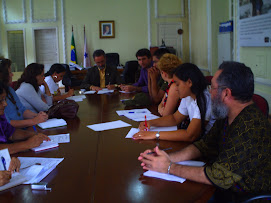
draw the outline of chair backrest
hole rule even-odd
[[[135,81],[136,72],[137,72],[139,64],[138,65],[138,61],[134,60],[132,61],[127,61],[125,64],[124,70],[123,73],[124,82],[127,84],[130,83],[134,83]]]
[[[13,81],[10,85],[15,91],[16,89],[18,81],[17,83],[17,81]]]
[[[205,76],[206,82],[207,80],[208,85],[211,85],[211,81],[213,77],[214,76]]]
[[[268,119],[269,111],[269,106],[267,100],[263,97],[257,94],[254,94],[252,98],[254,102],[263,113]]]
[[[119,59],[119,54],[117,53],[106,53],[106,65],[117,68],[118,65],[120,64]]]

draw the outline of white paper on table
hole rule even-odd
[[[122,99],[120,101],[122,102],[127,101],[132,99]]]
[[[117,121],[109,122],[97,124],[89,125],[87,127],[95,131],[102,131],[112,129],[120,128],[124,127],[131,126],[131,124],[126,123],[120,120]]]
[[[10,163],[11,159],[8,149],[6,148],[7,149],[0,150],[0,170],[8,170]],[[5,167],[4,165],[5,163]]]
[[[151,131],[173,131],[177,130],[177,126],[170,126],[168,127],[152,127],[148,130]],[[133,138],[133,135],[139,132],[140,130],[137,128],[131,128],[131,129],[128,133],[125,138]]]
[[[138,109],[124,110],[119,110],[115,112],[120,116],[123,116],[127,114],[135,114],[140,113],[151,114],[151,112],[146,108],[142,109]]]
[[[121,93],[134,93],[135,91],[130,92],[122,91],[118,91]]]
[[[97,94],[102,94],[113,93],[115,91],[113,90],[109,90],[107,89],[103,90],[105,89],[98,91]]]
[[[145,176],[157,178],[165,180],[178,182],[183,183],[186,179],[173,175],[152,171],[148,170],[150,171],[148,171],[142,174]],[[178,162],[176,163],[182,165],[193,166],[200,167],[205,165],[205,163],[204,162],[196,161],[184,161],[180,162]]]
[[[123,115],[129,119],[140,122],[141,121],[145,121],[145,115],[146,117],[147,122],[149,120],[153,120],[158,118],[160,117],[153,114],[149,113],[151,114],[141,113],[131,113]]]
[[[84,95],[78,95],[76,96],[72,96],[67,98],[67,99],[77,101],[75,102],[83,101],[84,98],[85,100],[86,96]]]
[[[12,179],[11,177],[10,182],[2,186],[0,186],[0,191],[2,191],[10,188],[21,184],[26,181],[26,177],[19,173],[16,172],[12,174]]]
[[[57,147],[59,146],[58,143],[51,141],[42,141],[44,142],[40,144],[40,146],[30,149],[36,152],[45,150]]]
[[[53,135],[48,136],[51,140],[52,141],[56,143],[69,143],[70,141],[70,135],[68,132],[67,134],[63,134]]]
[[[26,169],[20,169],[20,173],[23,175],[27,176],[27,181],[23,183],[25,184],[37,183],[39,182],[47,176],[58,164],[64,160],[64,158],[49,158],[31,157],[18,157],[21,163],[21,168],[25,168]],[[36,165],[34,164],[38,163],[41,165]],[[26,168],[24,167],[30,166],[32,167]]]
[[[85,94],[95,94],[96,91],[92,90],[91,91],[87,91],[83,93]]]
[[[67,124],[65,120],[64,119],[60,119],[54,118],[53,119],[49,119],[46,121],[42,123],[39,123],[38,126],[43,129],[51,128],[55,127],[66,126]]]

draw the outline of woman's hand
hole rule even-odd
[[[12,157],[9,167],[8,171],[12,172],[11,173],[15,170],[16,172],[20,172],[19,171],[21,164],[19,159],[15,157]]]
[[[137,140],[139,139],[148,140],[155,139],[156,137],[156,132],[154,131],[140,131],[134,135],[133,138],[133,139]]]

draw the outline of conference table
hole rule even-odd
[[[158,145],[161,149],[172,147],[171,152],[181,149],[189,144],[184,142],[177,142],[157,140],[142,141],[137,141],[125,138],[131,127],[121,128],[97,132],[86,127],[87,125],[119,120],[121,120],[132,125],[132,127],[138,127],[139,123],[117,115],[116,110],[130,109],[136,107],[125,107],[120,100],[130,98],[134,95],[116,92],[102,95],[95,94],[91,95],[86,95],[86,99],[78,103],[80,107],[76,118],[72,119],[67,119],[67,126],[46,130],[38,129],[38,131],[50,135],[54,135],[64,133],[70,133],[70,143],[59,144],[60,147],[36,153],[30,150],[15,154],[18,157],[32,157],[65,158],[42,182],[47,182],[52,191],[32,190],[30,185],[20,185],[1,192],[0,193],[0,202],[79,202],[97,202],[95,203],[105,202],[206,202],[212,195],[215,189],[213,186],[198,183],[186,180],[184,183],[172,182],[143,176],[144,172],[137,159],[140,153],[147,149],[152,149]],[[157,114],[157,106],[148,106],[147,108],[152,112]]]

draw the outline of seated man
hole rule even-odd
[[[147,150],[143,153],[141,153],[138,159],[142,162],[143,169],[150,170],[176,175],[193,181],[216,186],[221,193],[222,189],[224,194],[231,193],[225,197],[237,198],[248,195],[267,192],[271,192],[271,162],[270,158],[271,150],[271,126],[269,122],[253,102],[252,98],[254,91],[254,77],[251,69],[240,63],[236,62],[223,62],[214,76],[211,83],[212,111],[217,120],[208,134],[198,141],[179,151],[169,155],[155,147],[155,155],[147,155],[152,150]],[[195,159],[200,157],[205,157],[209,162],[203,167],[184,166],[174,163],[181,161]],[[235,199],[230,201],[239,201]]]
[[[45,140],[47,141],[51,139],[50,138],[43,134],[39,133],[36,135],[36,133],[24,130],[19,129],[15,129],[6,119],[4,111],[6,106],[7,106],[6,97],[7,88],[1,81],[0,84],[0,149],[8,148],[10,154],[12,154],[27,150],[38,146]],[[16,141],[15,143],[11,143],[9,142],[13,142]]]
[[[161,57],[166,53],[171,53],[165,48],[158,48],[154,53],[152,58],[153,60],[153,67],[149,69],[148,70],[148,89],[151,100],[156,104],[159,104],[161,101],[165,93],[168,86],[168,82],[164,81],[162,77],[160,77],[160,72],[157,66],[158,63]]]
[[[149,50],[147,49],[141,49],[137,51],[136,55],[138,62],[141,67],[140,77],[139,78],[138,82],[137,82],[132,85],[121,85],[121,89],[124,91],[129,92],[137,91],[135,92],[143,92],[148,93],[148,69],[151,68],[152,64],[151,54]]]
[[[82,89],[99,91],[103,88],[107,87],[109,89],[114,89],[119,83],[120,85],[120,78],[117,70],[109,66],[106,66],[106,60],[105,53],[102,49],[94,51],[93,56],[96,66],[93,67],[88,69],[86,77],[85,77],[80,86]]]

